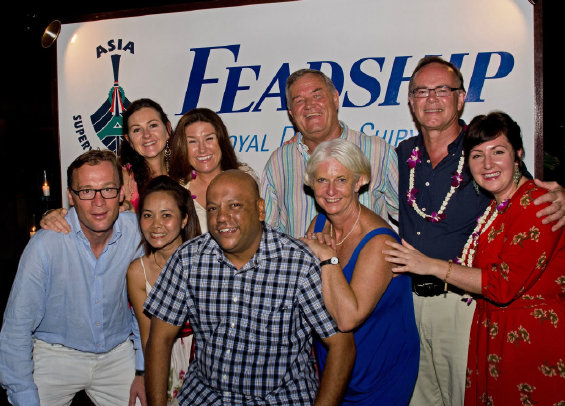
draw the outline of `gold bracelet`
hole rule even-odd
[[[450,258],[450,260],[448,260],[448,269],[445,276],[444,280],[444,291],[446,294],[448,290],[448,286],[447,279],[449,278],[452,268],[453,262]]]

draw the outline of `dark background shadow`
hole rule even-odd
[[[41,33],[50,21],[56,17],[63,19],[81,15],[144,7],[162,6],[163,2],[152,1],[74,2],[70,7],[54,4],[35,6],[29,4],[13,5],[17,10],[4,13],[5,40],[2,46],[2,84],[0,96],[0,161],[3,185],[0,203],[0,269],[2,276],[0,287],[0,313],[3,313],[20,255],[28,241],[34,213],[36,223],[47,208],[61,207],[60,194],[60,171],[58,138],[56,126],[53,121],[53,105],[57,102],[52,98],[54,49],[43,49],[40,44]],[[560,87],[560,68],[559,59],[562,33],[561,28],[560,2],[548,0],[543,2],[544,58],[544,122],[546,163],[544,179],[557,180],[565,186],[565,175],[563,165],[565,158],[565,109]],[[52,201],[42,200],[40,193],[45,169],[51,188]],[[7,404],[4,391],[0,389],[0,405]],[[90,404],[82,397],[75,401],[75,405]],[[165,4],[192,3],[187,0],[181,2],[167,1]],[[523,103],[533,103],[532,99]]]

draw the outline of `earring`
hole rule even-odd
[[[520,170],[519,168],[519,164],[516,164],[514,169],[513,176],[513,181],[517,187],[520,180],[522,175]]]
[[[479,186],[476,182],[475,180],[472,181],[473,185],[473,188],[476,194],[479,195],[480,193]]]
[[[169,141],[167,140],[166,142],[164,158],[165,166],[165,167],[168,173],[169,171],[169,165],[171,153],[171,150],[169,145]]]

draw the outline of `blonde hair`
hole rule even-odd
[[[370,182],[371,174],[371,166],[368,159],[358,146],[340,138],[324,141],[317,146],[309,159],[307,163],[306,170],[304,176],[304,183],[311,187],[313,182],[314,174],[317,167],[320,163],[329,159],[334,159],[354,174],[355,183],[364,175],[364,181],[362,186]]]

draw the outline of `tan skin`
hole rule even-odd
[[[482,143],[471,150],[469,160],[469,167],[476,182],[483,188],[492,193],[497,203],[501,202],[513,196],[517,189],[527,181],[523,175],[516,186],[513,180],[514,167],[518,165],[515,157],[521,158],[524,152],[520,149],[516,154],[505,135],[502,135],[492,140]],[[451,271],[449,271],[450,266],[447,261],[427,257],[403,240],[402,244],[392,243],[387,243],[388,247],[383,252],[386,256],[386,260],[396,264],[392,271],[399,273],[409,272],[421,275],[432,275],[444,281],[448,275],[449,283],[470,293],[482,294],[482,269],[473,267],[468,267],[456,264],[451,264]],[[498,174],[500,175],[487,179],[484,175]]]
[[[152,178],[160,175],[167,175],[165,164],[164,154],[166,142],[170,137],[172,130],[170,123],[163,123],[158,112],[154,109],[150,107],[145,107],[138,110],[130,116],[128,120],[129,132],[123,136],[129,142],[133,149],[144,158],[150,169],[150,175]],[[47,212],[40,221],[41,228],[67,234],[71,231],[70,226],[64,217],[67,215],[67,209],[63,208],[59,208]],[[126,168],[122,168],[124,184],[124,192],[126,197],[123,201],[120,207],[120,211],[130,210],[134,211],[134,207],[126,198],[131,195],[129,188],[130,175]]]
[[[150,318],[143,312],[143,305],[147,297],[145,280],[145,274],[150,286],[154,285],[168,259],[182,243],[181,230],[185,227],[188,220],[187,216],[181,219],[181,214],[173,197],[162,191],[158,191],[146,196],[141,217],[141,227],[144,238],[155,248],[155,252],[143,256],[146,274],[143,270],[140,259],[134,260],[128,269],[127,278],[128,295],[138,321],[143,349],[145,352],[150,326]],[[157,240],[151,238],[152,233],[166,234],[161,238]]]
[[[387,262],[382,254],[386,241],[395,241],[392,237],[385,235],[374,236],[361,250],[353,272],[351,283],[348,283],[341,269],[348,263],[355,249],[364,236],[374,229],[382,227],[391,228],[382,218],[358,203],[358,190],[365,181],[361,177],[356,183],[352,173],[333,158],[319,164],[315,170],[312,188],[317,202],[326,213],[328,219],[322,232],[313,234],[315,219],[311,223],[306,236],[302,241],[306,242],[317,257],[322,261],[334,256],[339,258],[340,263],[336,265],[323,265],[322,270],[322,283],[324,300],[326,307],[342,331],[350,331],[361,325],[376,307],[393,277],[391,264]],[[355,225],[360,207],[359,222]],[[336,242],[345,239],[340,246]]]
[[[261,223],[264,219],[264,201],[260,198],[252,177],[238,170],[230,170],[224,172],[212,181],[207,192],[208,227],[212,235],[216,238],[229,260],[238,268],[244,266],[255,254],[259,245],[262,229]],[[154,317],[151,322],[150,333],[147,343],[146,362],[146,376],[147,392],[150,405],[164,405],[166,401],[166,391],[171,349],[180,327],[171,325]],[[338,405],[346,386],[355,358],[354,342],[352,334],[343,334],[339,333],[323,340],[328,347],[328,357],[315,403],[315,405]]]
[[[330,91],[323,79],[316,75],[312,74],[305,74],[294,82],[289,89],[289,113],[294,123],[303,136],[305,146],[306,144],[311,152],[321,142],[337,138],[341,135],[342,129],[339,124],[338,117],[339,95],[337,91]]]
[[[90,244],[93,253],[96,258],[100,256],[113,231],[113,225],[119,213],[119,203],[124,199],[123,186],[115,199],[104,199],[98,191],[93,200],[80,200],[76,194],[68,190],[68,199],[75,208],[83,231]],[[110,162],[104,161],[96,165],[90,165],[86,164],[74,170],[71,185],[74,190],[93,189],[99,189],[107,187],[118,187],[119,181],[118,174]],[[147,405],[143,377],[136,376],[132,382],[130,389],[129,405],[133,406],[138,398],[143,406]]]
[[[220,163],[222,155],[214,126],[206,122],[195,122],[186,127],[185,132],[187,143],[189,159],[191,165],[197,173],[196,178],[190,181],[190,190],[192,194],[196,196],[196,200],[202,207],[206,207],[206,192],[212,179],[222,171]],[[210,158],[202,160],[205,156]]]
[[[448,145],[456,139],[461,130],[458,120],[464,106],[465,93],[462,89],[453,92],[447,97],[437,97],[434,92],[430,92],[429,98],[417,98],[409,97],[409,103],[412,111],[417,121],[420,125],[424,143],[433,167],[446,157]],[[544,182],[536,179],[535,184],[549,191],[533,201],[535,205],[542,205],[549,202],[552,204],[536,212],[539,219],[543,217],[542,224],[554,223],[552,230],[556,231],[565,225],[565,189],[555,182]],[[414,78],[413,88],[422,87],[433,88],[443,85],[454,87],[459,86],[455,72],[448,66],[437,63],[430,63],[419,70]]]

